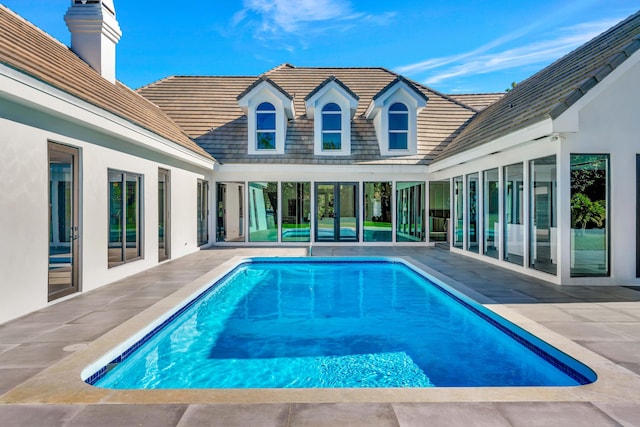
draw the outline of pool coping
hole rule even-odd
[[[529,319],[523,315],[476,292],[459,282],[409,257],[394,257],[407,262],[481,304],[501,316],[590,367],[598,376],[598,380],[592,384],[570,387],[486,387],[396,388],[355,389],[349,388],[325,389],[181,389],[159,390],[117,390],[97,388],[84,382],[81,377],[82,372],[119,346],[177,306],[189,299],[235,267],[238,263],[251,257],[235,256],[175,292],[62,360],[39,373],[2,396],[0,403],[93,404],[100,403],[121,404],[236,403],[310,403],[365,402],[453,402],[574,401],[635,402],[640,391],[640,377],[632,372]]]

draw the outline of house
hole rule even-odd
[[[186,254],[206,245],[408,245],[420,249],[432,244],[446,245],[450,250],[558,284],[638,284],[640,235],[636,202],[640,174],[639,123],[634,120],[640,82],[640,12],[634,15],[518,85],[507,94],[446,95],[384,68],[316,68],[283,64],[258,76],[171,76],[133,91],[116,80],[116,45],[121,35],[112,0],[73,1],[65,17],[72,35],[71,50],[6,8],[0,5],[0,143],[3,149],[0,266],[5,297],[0,302],[0,323]]]

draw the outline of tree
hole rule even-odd
[[[593,201],[586,195],[582,193],[575,193],[571,199],[571,206],[572,228],[580,227],[583,231],[591,222],[598,227],[602,227],[603,223],[606,218],[606,209],[602,201]]]

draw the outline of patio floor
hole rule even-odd
[[[125,426],[134,425],[165,426],[516,426],[577,425],[581,426],[640,425],[640,289],[627,287],[560,287],[437,248],[327,246],[314,248],[313,256],[349,256],[382,255],[409,257],[428,269],[437,271],[437,277],[544,338],[555,339],[602,375],[595,384],[560,391],[550,388],[520,393],[511,389],[483,389],[482,394],[446,389],[431,389],[425,394],[405,393],[401,390],[372,391],[358,395],[332,390],[323,392],[316,397],[302,391],[286,394],[266,394],[264,398],[252,391],[222,391],[166,395],[132,393],[128,395],[64,394],[67,383],[78,382],[78,378],[61,378],[51,385],[48,381],[83,354],[126,325],[142,318],[170,296],[236,256],[305,255],[307,248],[218,248],[206,250],[178,259],[96,290],[82,294],[0,326],[0,426]]]

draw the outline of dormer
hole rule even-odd
[[[270,79],[263,76],[256,81],[237,97],[239,106],[247,116],[248,136],[248,154],[284,154],[288,119],[292,120],[295,116],[293,97]]]
[[[359,97],[334,76],[330,76],[305,98],[307,117],[314,119],[314,155],[351,155],[351,122],[357,110]]]
[[[403,155],[412,155],[417,154],[417,116],[426,105],[428,98],[409,81],[401,76],[399,76],[374,96],[365,114],[367,119],[373,120],[380,151],[382,156]]]

